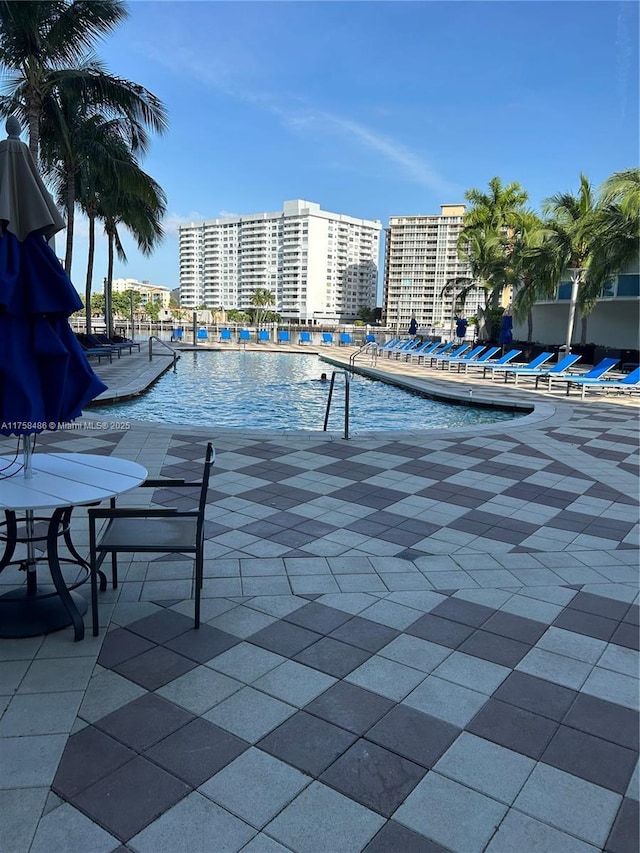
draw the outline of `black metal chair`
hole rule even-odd
[[[197,511],[179,511],[175,508],[132,508],[116,507],[114,498],[110,508],[88,509],[89,533],[91,592],[93,635],[97,636],[99,632],[98,607],[98,576],[100,567],[107,555],[111,553],[113,589],[118,587],[117,554],[122,553],[177,553],[194,555],[194,587],[195,605],[194,628],[200,628],[200,600],[203,581],[204,541],[204,518],[211,467],[216,459],[213,445],[208,442],[202,480],[197,482],[186,481],[181,479],[147,479],[142,487],[163,488],[200,487],[200,493]],[[97,522],[107,522],[99,536],[96,531]]]

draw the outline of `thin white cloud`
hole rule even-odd
[[[167,236],[176,236],[180,225],[188,224],[192,222],[201,222],[211,217],[209,217],[197,211],[191,211],[186,214],[171,213],[163,219],[163,228]]]
[[[404,144],[365,125],[339,115],[316,110],[305,105],[301,99],[289,96],[297,105],[289,103],[283,105],[281,96],[257,92],[237,82],[238,78],[247,77],[247,67],[238,61],[237,55],[232,60],[227,50],[224,56],[202,58],[189,48],[177,46],[171,50],[158,51],[147,46],[148,56],[174,73],[194,77],[203,84],[234,99],[245,102],[271,113],[277,117],[285,128],[298,133],[312,133],[327,132],[344,137],[376,153],[392,164],[412,180],[436,194],[450,197],[460,192],[460,188],[439,174],[431,165],[425,156],[414,151]]]

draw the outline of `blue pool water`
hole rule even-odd
[[[112,418],[211,426],[221,428],[322,430],[330,384],[318,381],[324,371],[330,379],[333,367],[315,355],[249,352],[183,352],[175,371],[166,372],[147,393],[135,399],[107,406],[92,407],[91,411]],[[350,433],[377,430],[418,430],[479,424],[512,419],[515,413],[477,407],[445,403],[358,375],[350,375]],[[335,385],[328,430],[341,431],[344,425],[344,379],[338,375]]]

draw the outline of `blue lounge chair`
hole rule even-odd
[[[406,351],[412,348],[415,344],[415,339],[411,338],[412,339],[402,339],[397,342],[393,347],[389,347],[384,350],[385,354],[389,357],[393,354]]]
[[[491,371],[495,367],[500,367],[514,360],[517,356],[521,354],[521,350],[517,349],[512,349],[496,360],[490,360],[480,363],[472,362],[467,364],[467,371],[483,369],[483,378],[485,378],[487,370]]]
[[[311,334],[309,331],[301,331],[299,338],[299,344],[304,344],[308,343],[309,345],[312,341]]]
[[[365,343],[375,343],[376,341],[375,335],[371,334],[366,334],[365,339]]]
[[[632,371],[621,379],[602,379],[582,377],[577,377],[571,380],[567,378],[567,395],[569,394],[571,387],[580,387],[581,391],[581,399],[584,399],[587,390],[604,390],[607,392],[613,389],[623,391],[627,390],[631,393],[636,387],[640,392],[640,366]]]
[[[426,341],[415,349],[410,350],[404,354],[405,360],[413,362],[414,358],[418,360],[435,352],[438,348],[443,346],[441,342]]]
[[[589,384],[588,380],[597,380],[612,369],[615,365],[619,363],[619,359],[613,358],[605,358],[590,370],[583,374],[569,374],[563,377],[548,376],[548,390],[551,390],[553,381],[561,381],[569,383],[575,382],[575,380],[579,380],[578,384]],[[567,387],[567,395],[569,392],[569,387]]]
[[[440,353],[429,356],[430,367],[436,367],[438,362],[444,359],[460,357],[463,353],[471,348],[471,344],[462,344],[446,354],[442,350]]]
[[[230,343],[232,338],[230,329],[226,328],[222,328],[219,335],[220,342],[225,342]]]
[[[464,353],[459,357],[450,357],[452,358],[443,357],[441,362],[443,370],[446,365],[450,369],[452,364],[458,365],[459,364],[476,360],[485,349],[485,345],[477,345],[469,353]]]
[[[197,332],[197,339],[200,340],[208,340],[208,330],[205,328],[199,328]]]
[[[258,331],[257,339],[258,343],[268,343],[270,340],[270,335],[268,330],[263,329]]]
[[[290,334],[288,330],[278,330],[278,344],[283,343],[290,343]]]
[[[406,345],[398,349],[393,349],[388,352],[388,356],[389,358],[393,357],[398,359],[403,355],[406,359],[407,354],[417,349],[420,345],[420,340],[417,338],[410,340]]]
[[[378,352],[383,352],[394,347],[399,343],[400,343],[401,339],[396,337],[389,340],[382,344],[378,344]]]
[[[247,329],[241,329],[239,333],[239,341],[246,345],[247,342],[250,342],[250,331]]]
[[[575,364],[580,360],[581,356],[579,355],[570,354],[563,357],[557,364],[550,368],[537,371],[533,374],[535,377],[535,387],[538,388],[539,379],[544,378],[563,375]]]
[[[351,334],[346,332],[340,333],[339,340],[339,346],[348,345],[352,345],[353,342]]]
[[[542,352],[526,365],[507,365],[503,367],[496,366],[492,371],[492,379],[499,373],[504,373],[504,381],[507,382],[509,375],[514,375],[516,386],[520,375],[535,375],[545,368],[542,366],[553,357],[553,352]]]
[[[171,336],[172,340],[178,341],[182,341],[183,337],[183,329],[181,328],[175,328],[172,330],[172,334]]]
[[[500,351],[501,347],[497,346],[491,347],[478,357],[473,359],[472,362],[474,365],[483,364],[491,359]],[[463,369],[465,373],[470,360],[462,358],[456,362],[456,364],[459,374]]]
[[[333,334],[328,332],[324,332],[323,331],[322,336],[321,344],[326,345],[333,345]]]

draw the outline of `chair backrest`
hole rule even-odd
[[[249,341],[250,339],[250,333],[248,329],[241,329],[239,335],[240,342],[241,341]]]
[[[622,379],[621,379],[619,384],[627,385],[631,385],[640,383],[640,367],[637,367]]]
[[[365,339],[365,343],[370,343],[375,342],[375,335],[371,334],[366,334]]]
[[[323,332],[322,335],[322,341],[325,343],[333,343],[333,333]]]
[[[175,339],[180,340],[182,339],[183,335],[183,329],[181,328],[174,328],[172,334]]]
[[[472,360],[479,356],[485,348],[484,345],[479,345],[475,347],[468,353],[462,355],[461,358],[465,360]]]
[[[452,354],[452,350],[456,345],[456,341],[451,341],[444,344],[441,350],[435,351],[438,356],[446,354]]]
[[[263,329],[258,331],[258,340],[261,341],[269,341],[270,339],[270,335],[268,330]]]
[[[205,340],[208,339],[208,330],[204,328],[200,328],[197,332],[197,338],[201,340]]]
[[[497,365],[505,364],[512,360],[522,353],[520,349],[514,349],[509,351],[494,363]]]
[[[345,344],[350,344],[352,341],[352,337],[350,333],[341,333],[340,336],[340,343]]]
[[[461,356],[464,352],[470,348],[470,344],[462,344],[445,356],[441,354],[444,353],[444,350],[436,355],[435,358],[440,358],[441,356],[444,358],[456,358]]]
[[[477,363],[482,363],[488,360],[494,356],[501,348],[497,346],[491,347],[477,359]]]
[[[588,378],[586,379],[598,378],[613,368],[619,361],[619,359],[613,358],[605,358],[580,378]]]
[[[552,357],[553,353],[549,352],[541,352],[537,357],[530,361],[528,365],[526,365],[527,369],[536,369],[546,362]]]
[[[278,338],[279,342],[289,342],[290,338],[290,335],[288,330],[280,330],[278,333]]]
[[[581,359],[580,355],[570,354],[565,356],[552,367],[548,370],[548,374],[555,374],[562,373],[569,369],[574,364]]]
[[[311,342],[311,333],[307,331],[301,331],[300,334],[300,341],[303,342]]]
[[[224,328],[220,330],[220,339],[222,340],[226,340],[230,341],[231,339],[231,333],[230,329],[226,328]]]
[[[198,507],[197,532],[197,540],[199,540],[203,530],[204,520],[207,498],[211,469],[215,461],[215,452],[212,443],[208,442],[205,457],[204,468],[202,477]]]

